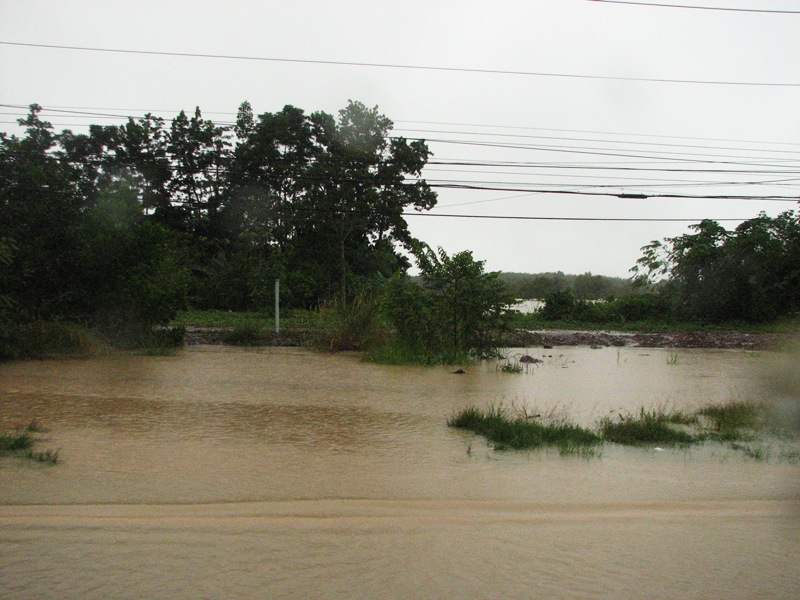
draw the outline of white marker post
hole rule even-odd
[[[280,280],[276,278],[275,283],[275,333],[277,337],[280,332],[280,303],[279,299],[280,293]]]

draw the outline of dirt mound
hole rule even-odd
[[[501,343],[504,347],[555,346],[582,346],[599,347],[610,346],[621,347],[678,348],[762,349],[774,348],[781,337],[780,334],[727,332],[655,333],[630,333],[595,331],[544,330],[538,331],[516,330],[503,336]]]

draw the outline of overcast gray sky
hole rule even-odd
[[[496,189],[439,189],[439,204],[432,214],[504,217],[639,219],[743,219],[797,208],[797,202],[762,197],[800,198],[800,0],[642,0],[648,4],[679,4],[704,8],[644,6],[634,2],[558,0],[252,1],[173,0],[141,1],[0,0],[0,126],[3,131],[20,132],[13,122],[24,110],[9,107],[39,103],[57,130],[122,120],[58,112],[65,110],[140,116],[145,110],[171,120],[179,110],[200,106],[205,117],[220,122],[231,121],[241,101],[248,100],[256,113],[279,111],[285,104],[335,113],[353,99],[378,108],[395,122],[395,135],[427,138],[434,155],[425,175],[430,182]],[[647,242],[688,232],[688,222],[526,220],[410,216],[412,234],[451,253],[468,248],[492,270],[532,272],[555,271],[625,276]],[[13,45],[7,43],[247,57],[252,59],[107,52]]]

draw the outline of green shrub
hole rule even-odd
[[[615,309],[625,321],[632,322],[648,320],[655,320],[664,319],[669,317],[669,306],[662,296],[652,294],[642,294],[623,297],[614,300]]]
[[[33,322],[35,323],[14,324],[7,327],[4,339],[0,339],[0,358],[9,359],[42,358],[50,356],[92,356],[106,353],[110,351],[110,346],[106,339],[96,332],[85,327],[71,323],[59,322]]]
[[[541,310],[540,313],[543,318],[550,321],[567,319],[572,318],[576,303],[575,296],[570,289],[554,291],[546,295],[544,299],[544,306]]]

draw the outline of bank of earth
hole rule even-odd
[[[573,346],[608,347],[685,348],[768,350],[777,348],[791,339],[792,335],[779,333],[753,333],[712,331],[644,333],[564,330],[528,330],[518,329],[501,334],[498,341],[500,347],[514,347],[519,348]],[[314,346],[319,337],[319,331],[312,327],[288,327],[278,334],[267,332],[260,336],[257,345],[274,346]],[[186,329],[185,343],[189,345],[206,344],[225,344],[233,327],[209,327],[188,325]]]

